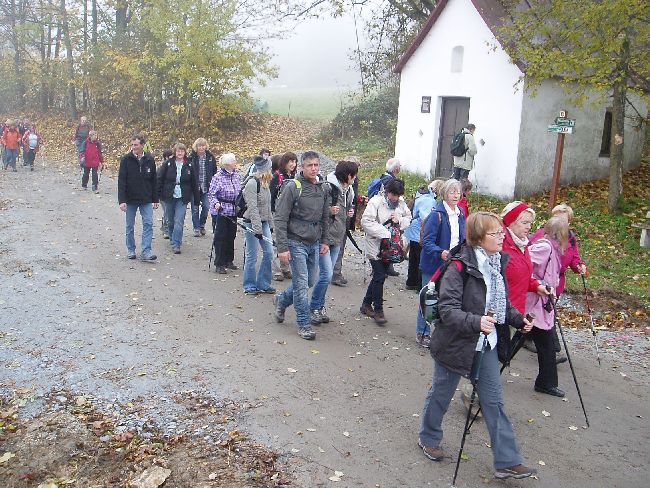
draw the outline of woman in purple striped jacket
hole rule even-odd
[[[221,167],[212,178],[208,194],[211,215],[216,216],[216,222],[214,233],[215,268],[218,273],[227,274],[227,269],[234,270],[239,269],[234,263],[234,242],[237,231],[235,201],[240,192],[241,186],[239,174],[236,169],[237,163],[235,155],[231,153],[224,153],[220,159]]]

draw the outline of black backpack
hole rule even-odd
[[[461,132],[455,135],[451,143],[450,147],[450,151],[453,156],[459,157],[464,156],[468,149],[465,146],[465,137],[466,133],[462,129]]]
[[[244,190],[248,181],[253,177],[249,176],[245,180],[238,195],[235,200],[234,204],[237,218],[243,218],[246,211],[247,211],[248,207],[244,197]],[[260,183],[259,179],[255,178],[257,185],[257,192],[259,195],[260,189]]]

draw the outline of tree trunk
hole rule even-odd
[[[88,70],[87,71],[88,59],[88,0],[83,0],[83,50],[84,54],[82,63],[83,71],[82,105],[82,110],[87,111],[88,109],[88,88],[87,84]]]
[[[24,15],[19,14],[19,6],[24,11],[24,5],[18,5],[16,0],[11,0],[9,7],[9,18],[11,30],[10,35],[10,39],[14,49],[14,69],[17,104],[20,108],[24,107],[25,101],[25,96],[26,92],[23,73],[24,69],[22,53],[22,44],[18,30],[19,29],[16,23],[17,19],[24,23]]]
[[[75,85],[75,73],[73,53],[72,45],[70,37],[68,18],[66,8],[66,0],[61,0],[60,7],[62,19],[63,36],[66,48],[66,63],[68,75],[68,87],[67,91],[68,97],[68,102],[70,110],[70,115],[73,120],[77,120],[78,116]]]
[[[618,208],[619,200],[623,195],[622,174],[624,151],[624,132],[626,93],[627,86],[629,54],[629,41],[628,32],[626,32],[626,37],[622,44],[617,71],[615,75],[619,77],[613,88],[612,121],[609,183],[608,204],[609,213],[612,214],[616,212]]]
[[[39,46],[40,50],[40,59],[41,63],[40,68],[40,91],[39,95],[41,111],[46,111],[48,107],[47,84],[47,69],[46,46],[49,45],[49,38],[46,43],[46,35],[45,31],[46,27],[45,25],[40,25],[40,42]],[[43,0],[39,0],[39,7],[42,13],[44,11]]]
[[[97,0],[92,0],[92,15],[91,13],[92,19],[92,33],[91,42],[94,48],[96,46],[97,42],[98,23],[98,19]]]

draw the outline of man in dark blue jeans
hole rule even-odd
[[[317,178],[320,170],[320,159],[315,151],[306,151],[302,157],[302,172],[293,180],[288,181],[276,203],[276,211],[274,219],[276,240],[279,258],[282,263],[291,265],[292,283],[285,291],[274,296],[275,316],[277,322],[283,322],[286,308],[292,304],[295,306],[298,329],[298,334],[305,340],[315,340],[315,333],[311,326],[310,304],[308,295],[309,289],[316,282],[319,272],[318,266],[319,257],[329,252],[328,231],[331,198],[328,188]]]

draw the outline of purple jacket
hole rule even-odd
[[[222,168],[213,176],[208,193],[208,197],[210,204],[210,213],[213,215],[220,213],[225,216],[236,217],[235,205],[235,201],[241,190],[241,184],[239,175],[236,170],[231,173]],[[214,207],[218,201],[222,206],[219,213]]]
[[[537,240],[532,244],[528,248],[533,266],[533,278],[544,281],[546,285],[557,288],[560,280],[561,258],[561,251],[557,242],[546,238],[542,238]],[[528,292],[526,299],[526,313],[535,313],[535,326],[540,329],[545,330],[549,330],[553,327],[554,319],[553,311],[547,312],[542,306],[548,301],[548,297],[542,297],[535,293]]]
[[[578,266],[582,264],[582,260],[579,252],[576,234],[573,230],[569,230],[569,242],[565,251],[561,256],[561,262],[560,279],[556,291],[557,296],[561,295],[565,288],[565,275],[566,271],[569,267],[576,273],[580,272]],[[530,241],[531,244],[544,236],[544,229],[540,228],[531,236]]]

